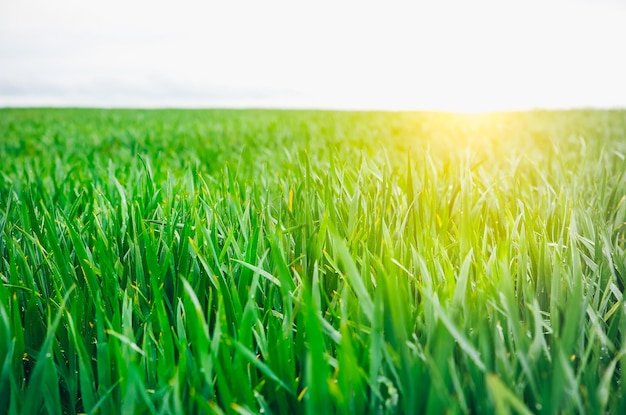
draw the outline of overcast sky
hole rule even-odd
[[[5,106],[246,107],[285,107],[475,111],[535,108],[626,107],[626,0],[484,0],[378,1],[236,1],[54,0],[0,0],[0,106]]]

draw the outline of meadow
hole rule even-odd
[[[224,110],[0,109],[0,414],[144,413],[285,414],[626,413],[626,308],[623,295],[626,276],[626,111],[579,111],[482,114]]]

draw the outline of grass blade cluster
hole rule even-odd
[[[212,413],[216,414],[369,413],[620,413],[626,409],[626,309],[623,296],[626,273],[626,117],[622,111],[537,112],[468,116],[433,113],[365,113],[253,111],[175,111],[0,109],[0,407],[8,413]]]

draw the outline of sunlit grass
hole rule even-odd
[[[1,110],[0,119],[0,406],[10,413],[312,413],[507,413],[614,412],[626,410],[624,279],[626,275],[626,161],[626,115],[622,112],[580,112],[476,115],[242,111]]]

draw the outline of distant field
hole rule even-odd
[[[290,111],[1,109],[0,122],[0,413],[148,413],[283,414],[602,413],[626,413],[626,306],[623,296],[626,279],[626,112],[592,111],[518,113],[471,116],[430,113],[366,113]]]

